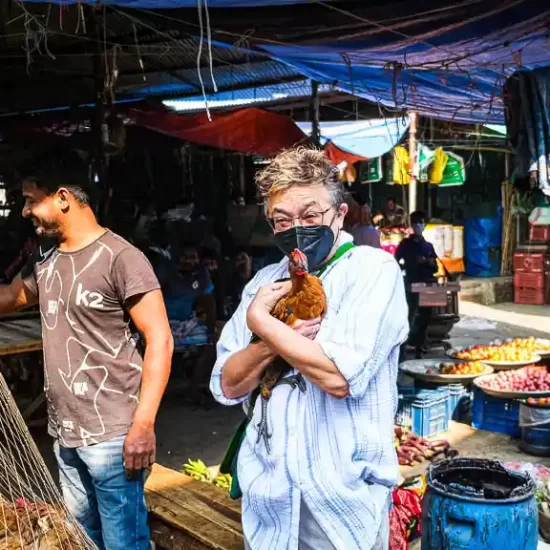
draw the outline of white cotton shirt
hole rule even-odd
[[[244,535],[251,550],[296,550],[298,545],[300,505],[303,501],[337,550],[372,550],[389,492],[398,479],[398,464],[393,442],[394,420],[397,404],[397,378],[399,347],[408,335],[407,307],[402,276],[398,264],[389,253],[370,247],[354,247],[326,269],[321,278],[329,306],[316,340],[336,365],[349,384],[350,395],[343,399],[334,398],[306,379],[306,393],[282,384],[276,387],[268,404],[268,428],[272,433],[270,454],[262,441],[257,442],[261,403],[258,398],[238,459],[238,477],[243,494],[242,515]],[[238,399],[228,399],[221,390],[221,373],[228,357],[249,345],[251,334],[246,323],[246,312],[257,291],[263,286],[288,276],[288,259],[260,271],[245,289],[241,305],[225,327],[218,343],[218,357],[211,377],[211,392],[224,405],[248,404],[248,396]],[[352,241],[350,234],[341,233],[340,244]]]

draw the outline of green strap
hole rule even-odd
[[[318,278],[325,272],[328,267],[334,263],[355,246],[353,242],[345,243],[339,247],[331,259],[325,264],[322,267],[317,273]]]

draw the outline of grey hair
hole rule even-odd
[[[344,201],[345,195],[344,189],[339,180],[339,169],[324,155],[323,151],[302,146],[282,151],[262,170],[256,176],[256,183],[264,202],[264,208],[267,208],[267,200],[276,194],[295,186],[325,187],[330,193],[334,207],[339,208]]]

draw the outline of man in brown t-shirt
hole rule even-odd
[[[101,550],[144,550],[150,547],[146,510],[143,496],[144,472],[155,460],[155,417],[169,376],[173,342],[158,282],[149,263],[142,253],[121,238],[97,224],[86,193],[87,169],[76,160],[65,161],[65,166],[55,165],[48,154],[23,181],[24,216],[31,218],[39,236],[55,237],[59,245],[46,252],[39,250],[10,286],[0,287],[0,315],[38,303],[40,308],[44,348],[45,386],[49,416],[49,433],[56,438],[55,450],[60,470],[60,480],[66,504]],[[145,352],[143,360],[130,327],[131,321],[145,340]]]

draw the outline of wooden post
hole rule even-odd
[[[311,138],[312,142],[317,146],[320,146],[320,133],[319,110],[318,83],[319,82],[313,81],[311,82],[312,90],[310,105],[310,116],[312,125]]]
[[[417,143],[416,139],[418,122],[418,114],[413,112],[409,114],[410,123],[409,132],[409,148],[410,170],[409,199],[409,214],[415,211],[417,207],[417,179],[414,172],[414,168],[416,163],[417,151]]]

